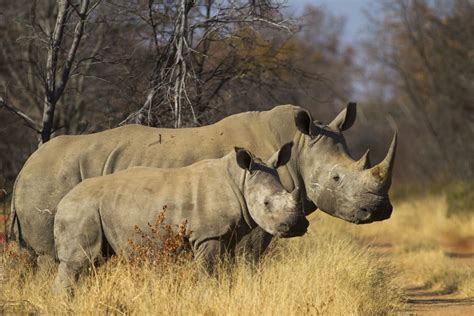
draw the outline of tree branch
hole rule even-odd
[[[1,96],[0,98],[0,108],[4,108],[9,111],[13,113],[23,120],[28,127],[32,129],[38,133],[40,133],[40,128],[38,124],[31,118],[26,114],[21,111],[12,105],[7,103]]]
[[[64,65],[60,80],[56,89],[54,92],[54,96],[56,100],[63,92],[68,80],[70,76],[71,68],[80,42],[83,34],[84,29],[85,21],[87,17],[87,12],[89,4],[89,0],[83,0],[81,4],[79,15],[79,20],[76,26],[74,34],[74,38],[68,53],[67,58]]]

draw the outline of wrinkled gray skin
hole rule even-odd
[[[396,149],[397,135],[395,134],[388,152],[384,160],[374,167],[370,167],[369,150],[365,153],[359,161],[354,161],[348,154],[346,142],[341,132],[349,128],[355,120],[355,104],[350,104],[336,119],[327,126],[308,121],[306,114],[296,118],[296,125],[305,136],[302,147],[307,150],[300,150],[299,161],[299,167],[305,171],[301,173],[308,198],[315,203],[319,209],[329,214],[353,223],[362,224],[388,219],[391,215],[392,209],[388,194],[391,183],[391,178]],[[318,156],[316,160],[312,161],[311,157]]]
[[[60,263],[58,275],[55,282],[55,291],[68,290],[77,273],[101,253],[105,242],[112,247],[115,253],[127,253],[130,249],[129,240],[140,243],[141,235],[134,233],[136,224],[145,232],[149,231],[147,223],[154,223],[165,205],[165,223],[176,227],[186,220],[190,246],[196,256],[204,265],[208,271],[212,272],[216,261],[222,260],[224,254],[233,255],[236,243],[258,226],[269,234],[282,237],[291,237],[304,235],[309,224],[302,211],[298,192],[289,193],[282,187],[275,169],[287,163],[290,157],[292,143],[283,146],[266,164],[244,149],[239,148],[220,159],[205,160],[187,167],[166,169],[139,167],[133,168],[110,175],[88,179],[79,184],[62,199],[58,206],[54,226],[54,236]]]
[[[243,113],[230,116],[214,124],[196,128],[169,129],[130,125],[88,135],[60,136],[43,145],[28,159],[16,180],[12,202],[15,235],[22,245],[41,255],[55,256],[53,232],[53,222],[58,202],[73,188],[84,179],[113,173],[136,166],[167,168],[186,166],[205,159],[222,157],[235,146],[244,147],[266,160],[284,144],[293,141],[292,155],[288,164],[277,169],[284,188],[291,192],[297,187],[301,189],[305,213],[310,214],[318,207],[326,213],[354,223],[368,223],[389,218],[392,210],[388,196],[396,144],[395,136],[386,159],[377,166],[371,167],[367,154],[357,162],[350,158],[342,132],[350,128],[356,117],[356,104],[349,104],[329,125],[321,125],[313,122],[309,112],[299,106],[287,105],[278,106],[269,111]],[[272,236],[257,227],[239,243],[239,251],[253,256],[256,260],[269,244]]]

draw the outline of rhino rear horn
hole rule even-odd
[[[336,117],[328,126],[335,130],[342,131],[344,131],[348,129],[352,126],[355,121],[357,112],[356,107],[356,103],[354,102],[350,102],[346,107],[346,108],[339,113]]]
[[[369,155],[370,151],[369,148],[360,159],[355,163],[356,165],[356,169],[361,171],[364,170],[369,169],[371,164]]]

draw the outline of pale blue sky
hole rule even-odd
[[[319,7],[323,7],[336,16],[342,16],[346,18],[346,23],[343,38],[344,42],[348,44],[356,43],[361,38],[366,28],[367,19],[363,11],[364,7],[366,9],[370,8],[369,5],[374,1],[366,0],[288,0],[287,4],[289,7],[290,12],[301,12],[306,4],[311,4]]]

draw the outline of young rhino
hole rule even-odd
[[[154,222],[164,206],[166,206],[165,223],[175,225],[187,220],[187,230],[190,231],[189,242],[196,258],[201,260],[207,270],[211,272],[215,263],[226,253],[232,255],[236,244],[241,238],[258,226],[270,234],[287,238],[304,234],[309,224],[304,216],[298,198],[299,192],[288,193],[281,185],[276,168],[287,163],[290,159],[292,143],[288,143],[275,153],[268,162],[264,163],[245,149],[239,148],[220,159],[205,160],[186,167],[166,169],[139,167],[129,169],[105,176],[87,179],[79,184],[62,199],[58,206],[54,224],[54,235],[57,255],[60,262],[58,275],[53,288],[58,291],[69,288],[71,279],[76,277],[81,268],[100,254],[104,241],[108,243],[116,253],[130,251],[127,247],[129,239],[139,242],[139,238],[134,233],[134,225],[145,228],[149,222]]]

